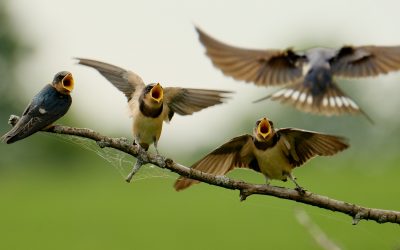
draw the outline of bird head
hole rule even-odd
[[[62,72],[58,72],[54,77],[52,84],[56,89],[59,92],[63,94],[70,94],[72,91],[74,87],[74,81],[73,77],[71,73],[67,71],[60,71]]]
[[[163,90],[162,86],[158,83],[156,84],[149,85],[151,86],[150,92],[149,90],[149,95],[152,101],[154,101],[158,104],[160,104],[163,100]]]
[[[255,125],[254,132],[254,136],[260,141],[265,141],[270,139],[274,134],[274,130],[272,121],[270,121],[266,118],[265,117],[258,120],[257,121]]]

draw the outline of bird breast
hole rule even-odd
[[[291,173],[292,167],[280,147],[277,144],[276,146],[263,150],[255,149],[254,154],[257,160],[261,172],[270,179],[286,180],[286,176],[285,173]]]
[[[163,122],[163,116],[161,115],[155,118],[149,117],[143,115],[139,108],[139,105],[135,105],[133,111],[132,109],[133,126],[132,128],[134,137],[139,143],[143,143],[152,144],[153,142],[158,140],[161,134]]]

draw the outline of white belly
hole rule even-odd
[[[147,117],[142,114],[139,110],[135,111],[133,117],[133,125],[132,127],[134,139],[139,143],[145,143],[149,145],[150,145],[154,142],[157,142],[159,139],[161,134],[163,122],[162,115],[156,118]]]
[[[287,178],[286,174],[291,172],[292,168],[288,161],[286,157],[280,148],[276,146],[263,151],[256,149],[254,153],[259,165],[261,171],[264,175],[270,179],[286,180]]]

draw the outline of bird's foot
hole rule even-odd
[[[288,173],[287,176],[296,186],[295,190],[299,192],[300,195],[305,195],[306,191],[306,190],[299,185],[296,180],[298,178],[294,177],[291,173]]]
[[[295,190],[299,192],[300,195],[305,195],[306,194],[306,190],[300,186],[297,185],[295,189]]]
[[[126,182],[130,183],[130,182],[135,174],[137,173],[143,164],[143,162],[141,160],[137,159],[137,160],[131,171],[128,175],[125,180],[126,180]]]

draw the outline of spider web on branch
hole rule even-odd
[[[65,135],[55,134],[56,138],[61,141],[76,145],[81,148],[94,153],[99,156],[111,166],[116,169],[119,173],[124,179],[129,173],[136,162],[136,158],[123,152],[119,151],[115,149],[106,147],[100,148],[97,143],[90,139],[75,136],[71,135]],[[176,177],[170,172],[150,164],[146,164],[136,173],[131,182],[152,178],[164,178],[175,179]]]

